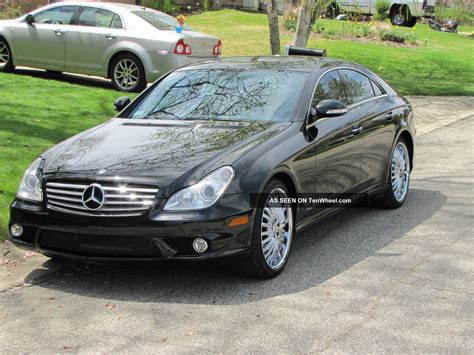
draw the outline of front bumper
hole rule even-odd
[[[11,236],[11,241],[20,248],[38,251],[48,256],[59,256],[67,258],[93,262],[112,261],[160,260],[176,259],[187,260],[203,260],[234,255],[243,254],[249,251],[252,222],[252,211],[234,211],[227,215],[216,218],[199,219],[199,216],[193,216],[197,219],[192,222],[190,213],[161,214],[158,218],[151,212],[139,217],[122,218],[106,217],[87,217],[45,210],[44,206],[17,199],[12,204],[10,210],[10,224],[20,224],[23,228],[23,234],[19,237]],[[206,252],[199,254],[192,247],[193,240],[198,237],[206,240],[209,246]],[[228,227],[231,219],[247,214],[250,218],[248,223],[234,227]]]

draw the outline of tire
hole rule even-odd
[[[276,179],[274,179],[269,182],[264,191],[265,204],[258,207],[256,213],[252,230],[251,243],[251,252],[239,267],[239,271],[247,276],[262,279],[269,279],[278,276],[283,270],[288,260],[291,248],[291,244],[295,230],[293,221],[294,217],[293,209],[290,204],[279,205],[270,203],[269,199],[272,197],[289,197],[288,190],[284,183]]]
[[[391,11],[390,14],[390,18],[392,25],[397,26],[405,26],[405,28],[411,19],[411,16],[409,8],[405,6],[394,6]]]
[[[10,47],[8,43],[4,38],[0,37],[0,72],[12,72],[14,69],[13,58]]]
[[[417,18],[415,17],[411,17],[409,21],[407,22],[406,27],[410,27],[411,28],[415,26],[417,22]]]
[[[371,199],[374,205],[381,208],[393,209],[401,207],[406,199],[409,190],[410,174],[411,170],[410,163],[410,154],[406,143],[404,139],[400,138],[395,145],[390,158],[389,170],[388,174],[387,189],[382,197],[375,197]],[[400,185],[398,190],[396,180]]]
[[[140,92],[147,86],[146,77],[143,65],[139,58],[132,54],[121,54],[112,61],[110,68],[110,78],[115,88],[120,91],[127,92]]]

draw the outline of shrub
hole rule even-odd
[[[170,0],[162,0],[162,11],[169,14],[173,12],[174,3]]]
[[[294,6],[288,6],[285,10],[283,17],[284,21],[283,22],[283,26],[286,31],[292,31],[292,32],[296,31],[297,23],[298,18],[299,8]]]
[[[414,32],[410,33],[401,32],[397,31],[381,29],[379,31],[379,38],[383,41],[389,41],[397,43],[402,43],[408,42],[413,45],[416,45],[417,41],[417,37],[415,33]]]
[[[457,5],[451,7],[439,5],[435,7],[435,16],[437,20],[441,22],[445,22],[451,19],[456,21],[460,23],[465,23],[469,24],[470,22],[474,20],[474,15],[461,6]]]
[[[357,30],[357,35],[361,37],[366,37],[370,36],[371,32],[372,32],[371,25],[369,24],[359,24]]]
[[[2,11],[0,11],[0,19],[12,19],[20,17],[22,14],[21,8],[16,6],[8,6]]]
[[[377,12],[375,17],[380,20],[384,20],[387,16],[387,14],[390,8],[390,2],[387,0],[377,0],[375,5],[376,11]]]
[[[203,0],[203,10],[206,11],[208,10],[210,3],[209,5],[209,0]]]

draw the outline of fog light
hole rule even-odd
[[[10,228],[10,232],[13,237],[20,237],[23,233],[23,227],[19,224],[12,224]]]
[[[204,253],[208,248],[208,243],[202,238],[195,238],[193,242],[193,249],[198,253]]]

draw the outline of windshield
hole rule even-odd
[[[170,16],[160,12],[149,9],[145,10],[139,11],[132,11],[132,13],[138,16],[149,23],[156,28],[160,30],[174,30],[177,24],[177,20]],[[192,30],[192,28],[186,25],[182,26],[186,30]]]
[[[161,81],[129,114],[129,118],[152,119],[195,120],[240,121],[290,121],[309,73],[302,72],[273,70],[212,69],[211,69],[203,70],[183,70],[174,72]]]

